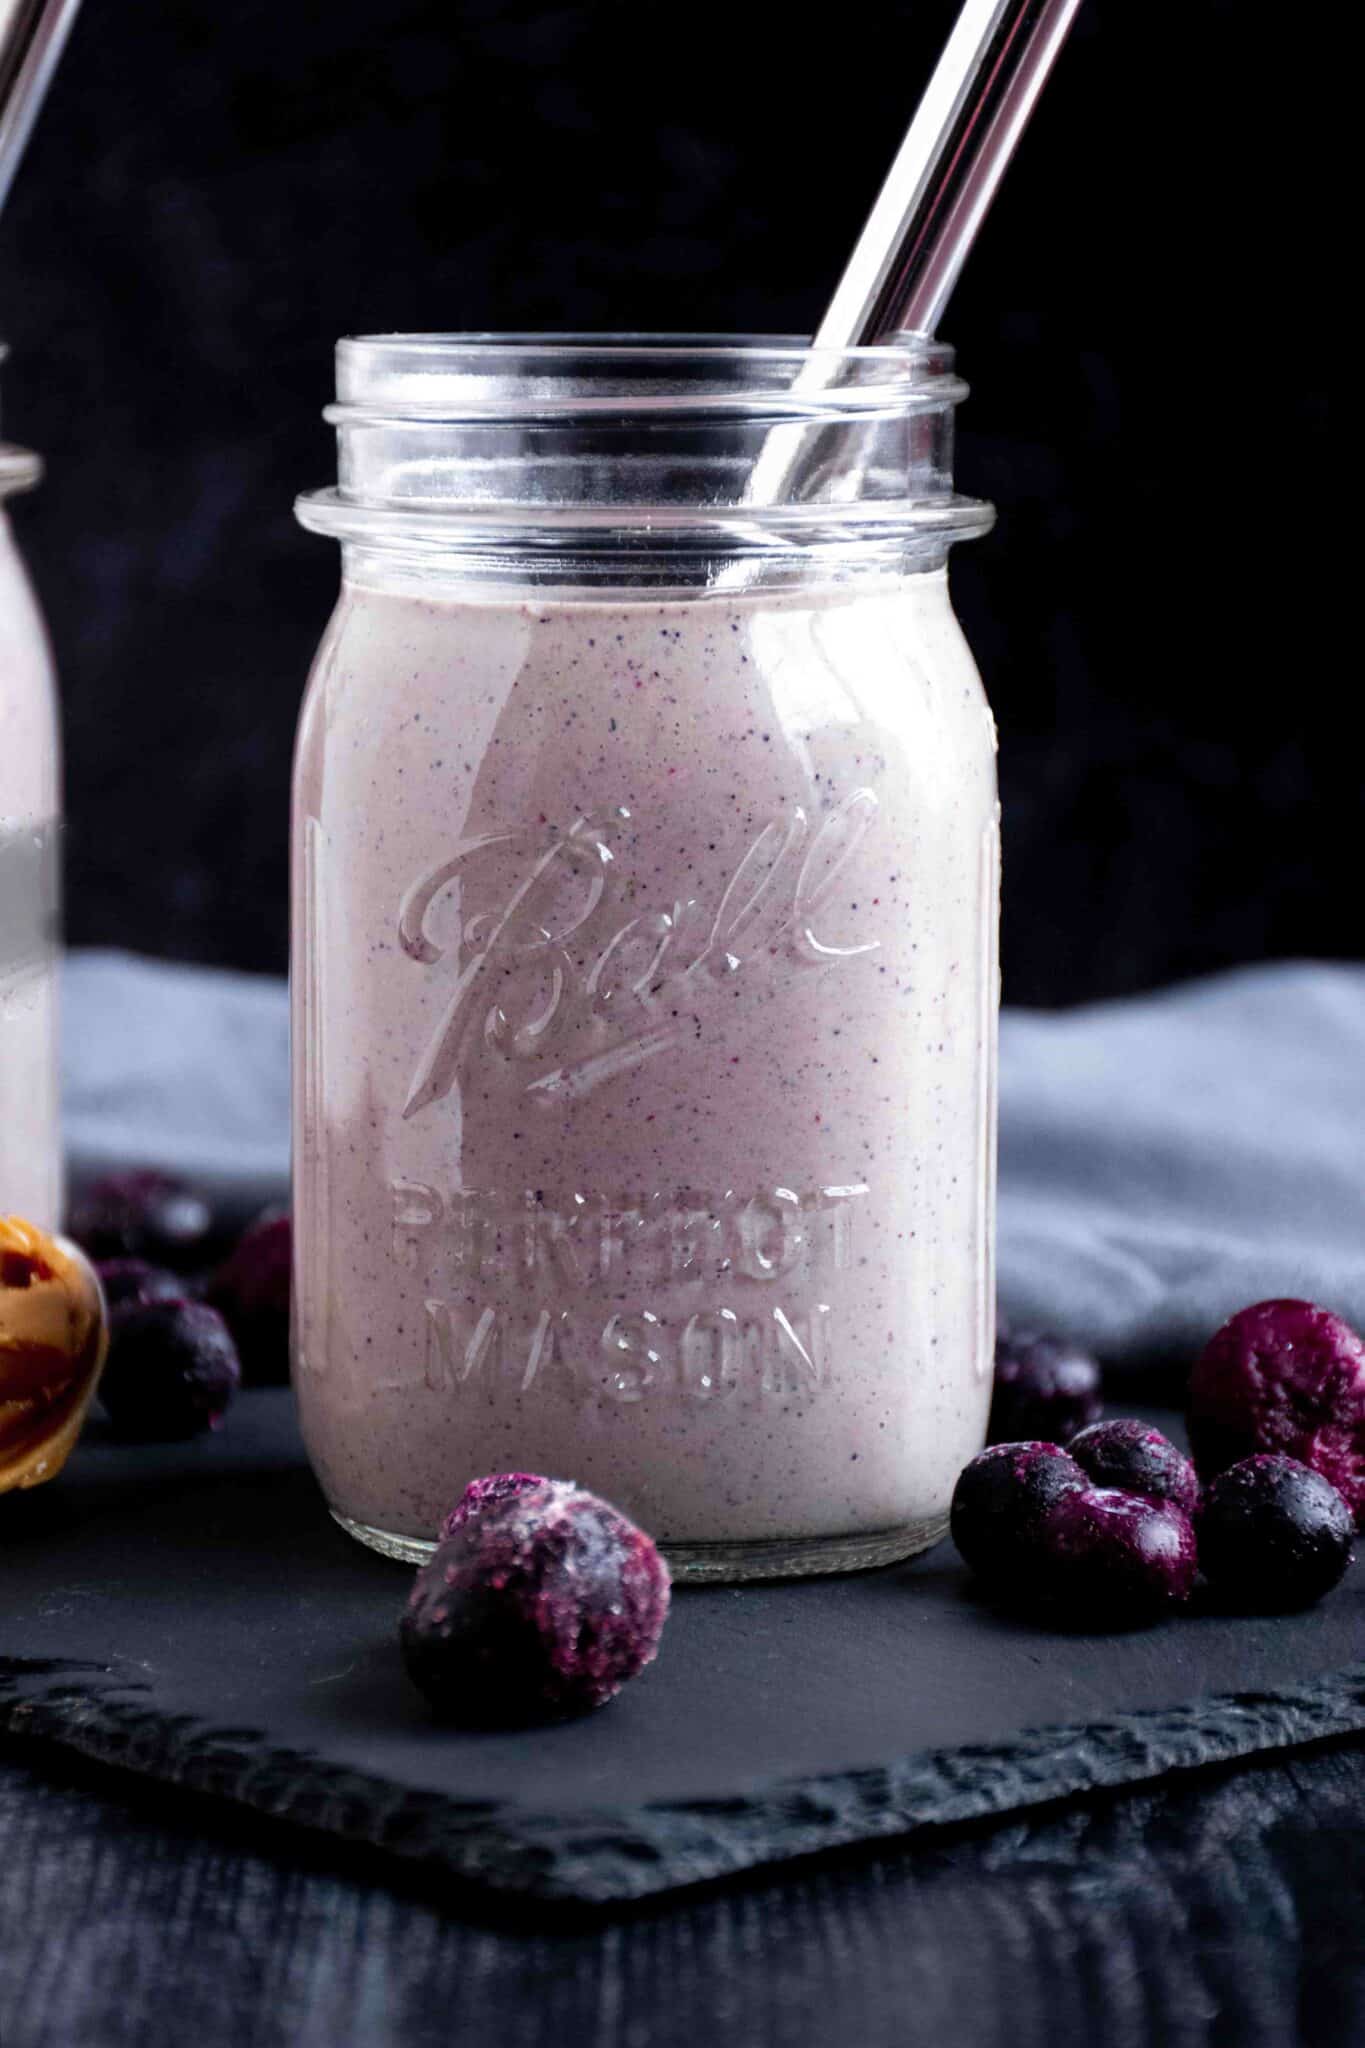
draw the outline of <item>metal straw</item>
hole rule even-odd
[[[934,334],[965,259],[1081,0],[966,0],[954,28],[816,336],[816,347],[842,348],[885,340],[905,331]]]
[[[933,334],[973,240],[1081,0],[966,0],[815,338],[814,351],[792,382],[795,396],[826,388],[838,362],[818,352],[884,342],[907,332]],[[744,495],[747,504],[773,505],[801,495],[801,472],[808,464],[807,436],[799,425],[770,429],[750,473]]]
[[[76,15],[81,0],[0,0],[0,209],[5,203],[18,165]]]

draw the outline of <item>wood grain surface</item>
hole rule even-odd
[[[1098,1795],[1010,1825],[965,1829],[915,1849],[844,1857],[614,1915],[566,1919],[439,1908],[415,1889],[375,1883],[360,1854],[339,1870],[335,1850],[235,1809],[164,1792],[57,1754],[0,1762],[0,2044],[7,2048],[429,2048],[478,2043],[505,2048],[925,2048],[1341,2048],[1365,2041],[1365,1748],[1356,1742],[1303,1752],[1272,1767],[1213,1770],[1141,1794]]]

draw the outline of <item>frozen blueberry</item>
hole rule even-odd
[[[112,1319],[109,1353],[99,1395],[116,1433],[130,1440],[165,1441],[184,1439],[218,1426],[240,1380],[240,1367],[232,1338],[221,1316],[209,1305],[197,1302],[154,1300],[128,1306]]]
[[[1021,1333],[1000,1338],[996,1345],[994,1388],[988,1434],[990,1444],[1039,1438],[1062,1443],[1098,1419],[1102,1411],[1099,1368],[1093,1358],[1065,1341],[1044,1335]]]
[[[1209,1483],[1199,1526],[1200,1563],[1214,1593],[1229,1605],[1244,1611],[1270,1613],[1310,1606],[1338,1583],[1351,1560],[1354,1523],[1349,1507],[1327,1479],[1296,1459],[1280,1454],[1260,1454],[1234,1465]]]
[[[1085,1475],[1075,1461],[1054,1442],[1026,1441],[991,1446],[971,1461],[959,1476],[951,1506],[951,1536],[965,1562],[994,1590],[1028,1589],[1039,1570],[1041,1534],[1048,1512],[1060,1497],[1085,1485]]]
[[[551,1483],[542,1476],[516,1472],[506,1472],[475,1479],[468,1484],[459,1500],[440,1526],[439,1539],[443,1541],[461,1528],[474,1516],[531,1490]]]
[[[1110,1488],[1087,1487],[1066,1494],[1049,1510],[1042,1536],[1047,1560],[1039,1591],[1061,1619],[1089,1628],[1118,1628],[1149,1621],[1188,1599],[1197,1575],[1196,1531],[1188,1515],[1171,1501],[1154,1501]]]
[[[186,1298],[186,1282],[180,1277],[137,1258],[120,1258],[99,1263],[97,1270],[111,1317],[126,1309],[156,1300],[181,1300]]]
[[[1070,1440],[1066,1448],[1096,1486],[1136,1494],[1150,1500],[1168,1500],[1191,1516],[1197,1511],[1200,1497],[1199,1481],[1193,1463],[1159,1430],[1138,1420],[1120,1419],[1095,1423]]]
[[[1270,1299],[1241,1310],[1216,1333],[1192,1369],[1188,1421],[1191,1444],[1202,1475],[1209,1477],[1257,1453],[1282,1453],[1311,1467],[1338,1489],[1359,1526],[1365,1526],[1365,1343],[1341,1318],[1307,1301]]]
[[[576,1713],[603,1704],[654,1658],[668,1607],[670,1576],[651,1539],[608,1504],[566,1482],[548,1480],[476,1512],[442,1542],[418,1575],[400,1626],[401,1647],[409,1674],[441,1716],[475,1725],[517,1724]]]
[[[246,1380],[259,1384],[279,1384],[288,1379],[292,1242],[291,1220],[288,1211],[267,1210],[250,1225],[209,1285],[208,1298],[224,1316],[236,1341]]]
[[[189,1269],[202,1259],[214,1223],[208,1203],[181,1179],[153,1170],[141,1170],[102,1177],[89,1183],[72,1203],[67,1231],[97,1263],[133,1256],[177,1270]]]

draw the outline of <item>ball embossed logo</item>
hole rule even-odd
[[[408,1119],[448,1096],[473,1058],[492,1056],[505,1062],[532,1103],[554,1105],[578,1098],[682,1043],[700,1014],[736,992],[736,984],[792,980],[878,950],[879,940],[851,941],[826,925],[831,891],[875,820],[879,804],[871,789],[859,788],[816,821],[796,804],[771,817],[748,844],[713,901],[691,896],[635,908],[639,889],[623,858],[633,827],[627,809],[576,818],[566,831],[546,828],[465,838],[408,889],[399,908],[399,940],[410,959],[431,967],[454,956],[456,971],[448,1001],[413,1074],[402,1114]]]

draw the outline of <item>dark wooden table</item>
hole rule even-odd
[[[0,2044],[5,2048],[375,2048],[819,2048],[1167,2048],[1358,2048],[1365,2040],[1365,1744],[1350,1742],[1301,1752],[1273,1765],[1202,1773],[1135,1794],[1087,1798],[1021,1821],[805,1866],[603,1917],[507,1916],[468,1900],[439,1900],[333,1843],[271,1828],[256,1817],[31,1749],[0,1754]]]

